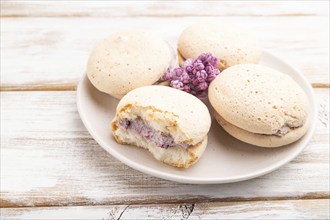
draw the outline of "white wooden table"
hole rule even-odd
[[[51,1],[18,1],[6,0],[1,2],[1,219],[8,219],[205,219],[329,219],[329,42],[329,1],[275,2],[161,2]],[[95,142],[86,130],[78,116],[75,99],[77,83],[84,72],[89,53],[99,40],[122,28],[143,27],[159,32],[174,46],[182,29],[193,22],[210,19],[238,22],[250,29],[261,41],[264,47],[282,57],[301,71],[313,86],[318,103],[319,112],[316,132],[308,146],[296,159],[273,173],[251,180],[237,183],[217,185],[195,185],[181,184],[152,177],[131,169],[108,154]]]

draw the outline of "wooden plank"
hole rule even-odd
[[[4,220],[23,219],[105,219],[113,220],[118,219],[122,220],[129,219],[166,219],[170,220],[179,219],[265,219],[329,219],[329,200],[323,199],[321,200],[293,200],[238,202],[225,202],[182,204],[157,204],[135,205],[119,205],[97,206],[56,207],[24,208],[10,208],[2,209],[1,213]]]
[[[78,81],[84,73],[89,54],[97,42],[116,31],[127,28],[147,28],[159,33],[174,47],[182,30],[193,22],[203,20],[195,17],[187,17],[185,18],[78,18],[32,18],[16,19],[8,18],[2,19],[1,36],[1,48],[2,52],[1,61],[1,90],[74,90]],[[220,21],[227,22],[237,22],[251,30],[261,41],[265,49],[271,51],[299,69],[315,87],[329,87],[329,40],[329,19],[324,17],[224,17]]]
[[[181,184],[160,179],[143,174],[128,167],[115,159],[104,151],[91,137],[84,127],[77,113],[75,91],[39,92],[1,92],[1,207],[43,206],[80,205],[124,204],[141,203],[159,203],[217,201],[234,201],[276,199],[306,199],[329,198],[329,89],[315,89],[319,107],[318,125],[314,136],[306,149],[293,161],[276,171],[256,179],[237,183],[217,185],[197,185]]]
[[[281,1],[233,1],[235,2],[227,1],[220,2],[208,1],[180,2],[170,1],[140,1],[133,4],[128,1],[118,1],[114,2],[100,1],[35,1],[20,1],[6,0],[2,2],[1,13],[1,17],[83,17],[87,16],[100,17],[124,17],[147,16],[160,17],[175,16],[179,17],[190,16],[302,16],[329,15],[327,8],[329,7],[329,1],[307,1],[299,2],[293,1],[289,2]]]

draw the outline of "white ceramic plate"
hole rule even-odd
[[[260,64],[271,67],[288,74],[298,83],[299,83],[308,96],[311,108],[311,125],[306,135],[298,141],[292,144],[283,147],[271,149],[261,148],[241,142],[228,134],[213,119],[211,129],[209,133],[208,145],[204,154],[200,160],[194,165],[187,169],[177,168],[172,167],[155,160],[150,153],[143,149],[126,145],[121,145],[115,142],[111,134],[110,127],[110,123],[114,116],[118,101],[110,96],[99,91],[93,87],[85,75],[79,84],[77,90],[77,103],[80,116],[87,129],[95,140],[108,152],[113,156],[122,162],[131,167],[142,172],[158,177],[169,180],[186,183],[201,184],[209,184],[235,182],[254,178],[270,172],[289,162],[301,152],[307,144],[311,137],[315,127],[316,117],[316,106],[311,86],[303,76],[303,75],[291,66],[268,52],[264,52],[261,59]]]

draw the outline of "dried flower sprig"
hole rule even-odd
[[[183,63],[182,67],[169,68],[166,72],[161,78],[160,81],[170,81],[170,86],[177,89],[190,93],[201,99],[205,98],[207,95],[207,91],[208,87],[211,82],[221,71],[217,68],[218,61],[217,57],[214,56],[210,53],[202,53],[198,58],[194,60],[192,59],[188,59]]]

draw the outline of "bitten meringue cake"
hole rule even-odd
[[[112,132],[115,139],[118,143],[133,145],[147,149],[153,156],[156,159],[172,166],[186,168],[197,162],[205,150],[207,143],[207,136],[211,123],[210,113],[204,103],[194,96],[179,90],[164,86],[158,86],[154,85],[137,88],[133,90],[124,96],[120,101],[117,107],[115,117],[112,122]]]

